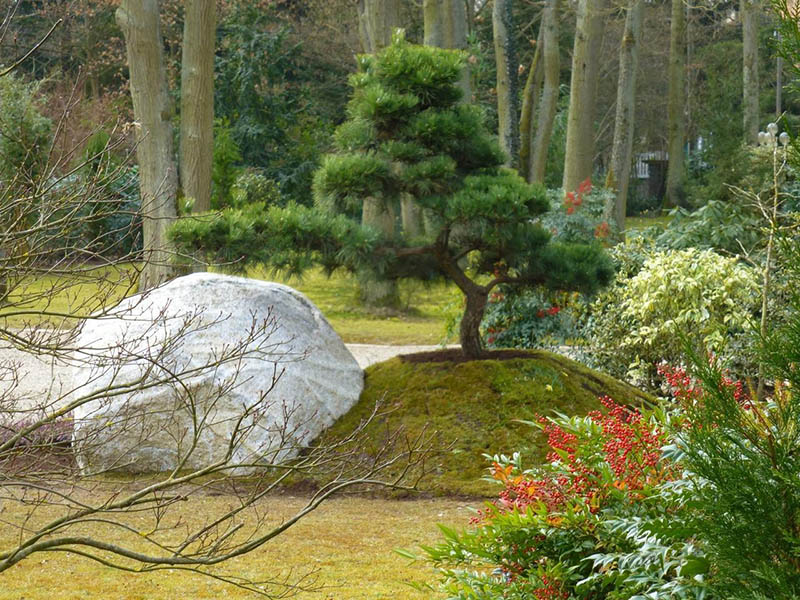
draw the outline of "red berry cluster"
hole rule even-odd
[[[558,314],[562,309],[558,306],[551,306],[548,310],[541,309],[537,311],[537,317],[542,318],[547,315],[554,316]]]
[[[605,460],[617,478],[615,485],[620,489],[627,489],[634,497],[655,475],[654,470],[661,457],[661,448],[667,441],[666,433],[642,420],[641,414],[618,404],[606,395],[599,400],[609,410],[608,414],[604,415],[597,411],[590,412],[590,418],[601,427],[606,440],[603,445]]]
[[[543,574],[541,577],[542,586],[535,590],[534,594],[537,600],[566,600],[569,596],[562,583],[555,579],[550,578]]]
[[[574,192],[567,192],[564,203],[568,215],[573,214],[578,207],[583,203],[583,195],[591,191],[592,187],[590,178],[587,178],[579,184],[578,189]]]
[[[683,403],[693,405],[702,401],[704,390],[687,374],[686,370],[679,367],[673,367],[666,365],[660,365],[657,369],[658,373],[664,377],[675,399]],[[726,375],[722,375],[720,389],[731,391],[735,401],[747,411],[753,407],[751,397],[742,381],[733,379]]]

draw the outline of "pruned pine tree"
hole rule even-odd
[[[130,87],[136,125],[137,156],[140,172],[140,192],[142,201],[144,264],[139,285],[142,292],[171,278],[174,273],[167,247],[166,229],[176,216],[176,200],[178,180],[173,150],[173,132],[171,122],[173,107],[167,82],[160,28],[159,5],[157,0],[123,0],[116,12],[116,18],[125,38],[130,76]]]
[[[610,280],[614,269],[600,246],[551,243],[549,233],[535,220],[548,208],[544,187],[528,184],[514,172],[502,167],[505,156],[485,127],[483,115],[478,107],[460,102],[462,92],[457,85],[466,56],[460,52],[409,44],[399,34],[390,46],[376,55],[359,57],[360,71],[351,77],[353,95],[348,108],[349,119],[335,132],[336,152],[327,156],[315,176],[315,207],[290,206],[285,208],[251,205],[239,210],[228,210],[216,217],[182,219],[171,231],[172,240],[183,251],[204,253],[209,259],[242,267],[253,262],[295,274],[316,263],[331,271],[341,267],[379,279],[415,278],[422,281],[443,278],[455,283],[465,296],[465,310],[460,327],[461,350],[467,357],[479,357],[483,352],[479,328],[490,291],[500,284],[591,291]],[[420,237],[391,237],[361,223],[358,215],[365,197],[374,197],[388,207],[396,204],[405,193],[426,213],[426,234]]]
[[[619,71],[614,132],[611,161],[610,178],[613,183],[614,196],[609,198],[604,211],[604,217],[607,222],[615,221],[617,231],[624,232],[628,190],[632,159],[633,136],[634,132],[636,77],[639,48],[641,41],[643,10],[643,0],[630,0],[627,10],[624,32],[620,47]]]

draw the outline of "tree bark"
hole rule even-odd
[[[390,44],[394,30],[401,26],[399,0],[358,0],[359,29],[363,51],[368,54],[375,54]],[[392,280],[377,281],[367,276],[359,278],[359,293],[361,301],[368,306],[377,307],[399,307],[399,297],[396,282]],[[362,223],[380,231],[390,239],[395,236],[395,212],[391,203],[373,198],[366,198],[362,205]],[[413,208],[406,206],[403,211],[403,215],[411,219]],[[409,227],[413,227],[409,221]]]
[[[605,206],[604,217],[607,222],[614,221],[619,231],[624,231],[628,190],[631,166],[635,116],[635,95],[639,48],[641,41],[643,6],[642,0],[630,0],[620,50],[619,69],[614,134],[612,146],[611,167],[610,171],[615,193]]]
[[[520,144],[519,157],[520,175],[530,182],[529,172],[533,141],[536,131],[536,115],[540,97],[542,92],[544,73],[542,62],[544,27],[542,23],[538,33],[535,49],[522,95],[522,105],[520,119]]]
[[[363,51],[368,54],[374,54],[391,43],[392,35],[395,29],[401,26],[400,11],[400,3],[396,0],[358,0],[359,32]]]
[[[143,224],[144,265],[139,284],[142,291],[164,282],[174,275],[166,238],[166,230],[176,217],[177,172],[174,158],[171,120],[173,108],[168,89],[164,59],[157,0],[123,0],[116,12],[116,18],[125,38],[130,75],[130,84],[134,115],[137,125],[136,131]]]
[[[685,74],[686,30],[685,7],[682,0],[672,0],[670,35],[670,50],[668,70],[669,89],[668,94],[668,164],[665,206],[674,207],[684,204],[685,193],[683,188],[684,170],[684,144]]]
[[[466,3],[462,0],[424,0],[423,5],[424,29],[424,45],[450,49],[467,50],[467,42],[468,25]],[[463,90],[463,101],[471,102],[471,88],[469,70],[465,68],[458,86]]]
[[[560,57],[558,40],[559,36],[559,22],[560,0],[547,0],[543,12],[542,28],[544,32],[542,42],[544,80],[535,133],[533,140],[528,171],[528,182],[544,182],[548,151],[558,104],[560,81]]]
[[[363,277],[359,277],[359,293],[361,301],[369,306],[394,308],[399,306],[399,296],[395,280],[376,280],[367,274]],[[377,198],[366,198],[362,206],[362,224],[381,231],[390,239],[395,236],[395,229],[396,215],[393,203],[383,201]]]
[[[757,145],[759,126],[759,83],[758,60],[758,7],[755,0],[740,0],[740,10],[742,26],[743,58],[743,126],[745,143]]]
[[[183,195],[194,200],[193,212],[201,212],[210,210],[212,164],[213,160],[213,109],[214,55],[216,31],[216,0],[186,0],[181,77],[181,109],[180,132],[180,179]]]
[[[496,86],[498,119],[498,134],[500,145],[508,157],[507,166],[516,168],[519,163],[519,140],[517,94],[518,90],[517,79],[517,63],[513,41],[512,0],[494,0],[492,16],[494,44],[497,70],[497,82]]]
[[[574,191],[582,181],[592,176],[594,153],[594,112],[599,66],[599,49],[602,44],[603,28],[603,11],[606,0],[578,0],[576,30],[573,51],[569,111],[568,113],[563,187],[565,191]]]

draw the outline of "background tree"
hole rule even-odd
[[[607,222],[614,221],[618,230],[624,232],[628,189],[631,169],[635,114],[636,76],[643,15],[643,6],[641,0],[631,0],[628,6],[624,32],[620,47],[620,60],[613,144],[609,175],[609,179],[615,192],[613,201],[610,197],[603,213]]]
[[[474,12],[461,0],[424,0],[423,4],[424,26],[424,44],[436,47],[463,50],[467,49],[467,37],[469,26],[469,19]],[[469,72],[466,66],[459,84],[463,92],[464,101],[470,102],[472,93]]]
[[[569,105],[566,140],[566,153],[564,166],[563,187],[565,191],[574,191],[582,181],[592,176],[594,156],[594,120],[600,55],[603,33],[603,14],[606,4],[606,0],[580,0],[578,4],[574,46],[573,50]]]
[[[140,191],[144,218],[143,226],[144,266],[141,276],[140,288],[144,291],[169,279],[174,272],[167,247],[166,228],[177,215],[176,200],[178,181],[173,148],[173,134],[171,120],[173,113],[172,101],[170,97],[163,54],[158,0],[123,0],[116,13],[117,21],[125,36],[130,76],[130,87],[136,121],[137,157],[140,170]]]
[[[200,212],[211,210],[211,179],[213,155],[214,87],[214,55],[216,36],[216,0],[186,0],[181,71],[180,140],[180,180],[183,196],[194,199],[193,210]]]
[[[685,202],[684,178],[685,170],[684,144],[685,140],[685,72],[686,50],[686,29],[685,6],[683,0],[672,0],[671,8],[669,60],[668,73],[669,87],[667,133],[668,137],[668,166],[665,201],[667,206],[682,206]]]
[[[300,272],[315,262],[330,270],[340,267],[386,279],[409,277],[423,280],[443,277],[457,284],[467,303],[460,327],[461,348],[466,357],[482,355],[479,327],[490,291],[500,284],[527,286],[544,285],[562,289],[592,290],[609,280],[614,270],[601,248],[591,245],[549,243],[549,233],[533,220],[548,208],[543,187],[527,185],[516,173],[500,168],[505,157],[484,127],[480,108],[460,103],[461,91],[457,86],[465,58],[461,53],[424,46],[412,46],[400,38],[378,55],[360,57],[361,71],[350,79],[355,92],[348,108],[350,118],[336,132],[337,153],[327,156],[315,177],[316,208],[293,206],[282,209],[253,205],[245,210],[225,211],[221,216],[182,220],[172,229],[172,238],[182,251],[204,253],[209,259],[240,265],[260,263],[291,272]],[[401,194],[408,194],[424,209],[428,226],[424,237],[389,237],[360,223],[357,212],[365,196],[378,198],[386,204],[397,203]]]
[[[494,48],[497,68],[497,81],[496,86],[498,121],[498,135],[501,147],[508,157],[507,165],[517,167],[519,162],[519,145],[518,104],[517,61],[512,32],[514,27],[513,18],[513,7],[512,0],[494,0],[492,15]]]
[[[560,87],[560,67],[559,22],[560,0],[547,0],[543,12],[541,27],[543,31],[541,48],[536,49],[542,52],[543,74],[543,84],[541,98],[538,108],[538,115],[535,126],[535,132],[531,140],[531,150],[529,154],[528,181],[540,183],[544,181],[549,146],[553,130],[554,120],[557,112]]]
[[[759,90],[758,24],[760,9],[758,0],[740,0],[740,17],[742,28],[743,67],[742,71],[743,89],[743,124],[745,141],[752,145],[756,144],[760,125]]]

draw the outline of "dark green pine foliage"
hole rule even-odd
[[[325,157],[314,178],[315,207],[273,208],[255,205],[213,216],[181,220],[172,230],[172,239],[181,251],[240,266],[255,262],[298,274],[316,262],[331,270],[341,267],[379,279],[415,278],[427,280],[444,277],[455,283],[465,295],[466,307],[460,330],[462,349],[469,357],[482,354],[479,326],[490,291],[499,284],[544,285],[552,288],[590,292],[609,281],[614,270],[599,245],[556,245],[536,220],[547,208],[544,188],[528,184],[514,172],[501,167],[504,157],[495,139],[488,133],[480,108],[460,102],[461,91],[456,85],[464,64],[464,53],[409,44],[398,34],[391,45],[375,56],[360,56],[359,71],[350,78],[354,93],[348,107],[348,120],[335,132],[336,152]],[[399,218],[395,234],[382,233],[360,224],[361,211],[367,198],[388,213],[417,215],[418,226],[403,229]]]

